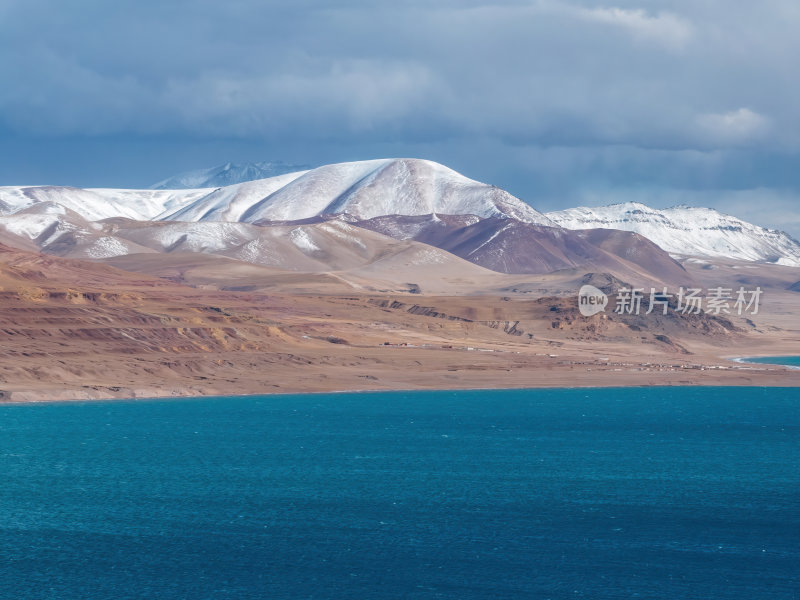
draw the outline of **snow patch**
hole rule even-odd
[[[129,247],[123,242],[116,238],[104,236],[94,241],[85,251],[86,255],[91,258],[98,259],[108,258],[118,256],[127,255],[129,252]]]
[[[294,245],[302,251],[310,253],[322,251],[320,247],[316,245],[305,229],[299,227],[290,231],[289,238]]]

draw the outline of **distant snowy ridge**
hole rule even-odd
[[[86,189],[62,186],[14,187],[0,187],[0,215],[9,215],[41,203],[55,203],[74,212],[91,221],[117,217],[122,217],[137,220],[152,220],[162,213],[174,211],[196,199],[206,196],[214,190],[204,189],[178,190]]]
[[[281,162],[263,161],[265,162],[229,163],[206,169],[194,170],[171,177],[153,185],[151,189],[161,190],[168,189],[190,189],[223,187],[245,182],[273,177],[289,173],[308,170],[310,166],[288,164]]]
[[[636,201],[595,208],[581,207],[547,213],[548,218],[567,229],[593,229],[600,228],[632,231],[643,235],[674,256],[697,256],[711,258],[727,258],[745,261],[766,262],[789,266],[800,266],[800,244],[784,232],[761,227],[709,208],[679,206],[663,210],[653,209]]]

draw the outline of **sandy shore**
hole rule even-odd
[[[447,348],[427,348],[415,346],[355,346],[326,342],[327,348],[317,348],[305,355],[232,351],[222,354],[183,354],[166,359],[160,356],[128,358],[89,356],[67,365],[73,373],[92,373],[91,380],[83,383],[47,380],[46,375],[38,380],[3,384],[1,402],[26,402],[202,396],[253,395],[361,391],[653,386],[800,386],[800,370],[774,365],[740,363],[706,350],[688,355],[636,354],[634,358],[620,345],[585,345],[578,342],[544,353],[538,345],[489,344]],[[139,386],[132,380],[131,370],[143,380]]]
[[[439,295],[365,291],[324,295],[229,291],[197,288],[105,266],[36,255],[7,253],[0,263],[0,402],[15,402],[358,391],[650,386],[800,386],[800,370],[780,366],[734,362],[734,357],[800,355],[800,293],[771,293],[757,318],[667,315],[631,316],[606,313],[587,318],[580,315],[573,294],[549,295],[545,289],[535,293],[514,285],[499,292],[475,293],[473,281],[449,295]]]

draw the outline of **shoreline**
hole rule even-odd
[[[110,402],[158,402],[197,399],[230,398],[247,398],[363,394],[391,394],[437,392],[489,392],[519,390],[537,391],[542,390],[589,390],[699,388],[727,388],[731,387],[761,389],[800,389],[800,382],[773,383],[766,385],[755,383],[728,383],[714,381],[707,383],[696,382],[686,383],[674,383],[662,382],[654,384],[632,384],[628,385],[616,383],[607,385],[592,384],[567,386],[555,385],[488,387],[426,387],[381,389],[375,388],[293,391],[224,394],[220,393],[175,393],[164,395],[121,396],[49,397],[44,393],[42,398],[0,399],[0,407],[17,405],[97,403]],[[11,392],[26,396],[32,392],[18,391]],[[785,368],[796,371],[800,368],[785,366]]]
[[[212,292],[163,284],[167,291],[131,292],[123,297],[66,299],[56,292],[40,300],[17,294],[6,299],[0,369],[0,404],[159,399],[223,396],[257,396],[322,393],[396,392],[420,390],[477,390],[694,386],[800,387],[800,370],[786,366],[748,363],[736,360],[761,354],[797,355],[800,344],[800,309],[796,320],[781,317],[779,324],[767,318],[755,328],[745,323],[721,324],[712,320],[675,319],[651,324],[604,319],[582,319],[570,298],[549,297],[522,299],[515,296],[329,295],[311,298],[282,294],[259,296],[236,292]]]
[[[800,370],[800,365],[794,365],[777,362],[765,362],[757,360],[759,359],[777,359],[798,358],[798,355],[758,355],[754,356],[729,358],[727,359],[738,364],[759,365],[764,365],[784,367],[785,368],[795,370]]]

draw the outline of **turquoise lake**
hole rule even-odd
[[[797,600],[800,596],[800,388],[630,388],[304,395],[117,402],[0,405],[0,598],[5,599],[421,599],[686,599]]]
[[[800,356],[775,356],[773,357],[762,357],[744,358],[740,360],[743,362],[750,363],[784,365],[785,366],[791,366],[800,368]]]

